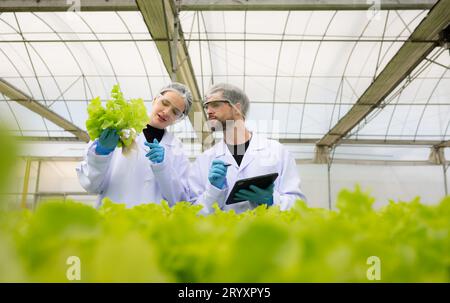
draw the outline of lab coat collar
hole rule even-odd
[[[256,151],[264,149],[267,144],[267,139],[263,137],[258,135],[253,131],[250,141],[250,145],[245,153],[239,168],[234,158],[229,150],[227,145],[224,141],[224,139],[222,139],[216,144],[215,149],[216,151],[215,158],[223,158],[226,162],[231,164],[240,170],[243,169],[255,159],[258,153]]]
[[[162,145],[171,146],[175,145],[175,136],[171,133],[169,131],[165,130],[165,132],[161,140],[161,143]]]
[[[166,129],[164,134],[161,140],[160,144],[164,146],[174,146],[176,142],[175,140],[175,136],[170,132]],[[145,134],[144,136],[143,131],[136,139],[137,143],[143,146],[146,141]]]
[[[225,142],[224,143],[224,139],[221,139],[214,147],[215,153],[215,157],[216,159],[220,159],[227,163],[228,163],[237,168],[238,167],[236,162],[230,152]]]
[[[256,159],[259,153],[257,152],[263,149],[267,146],[267,139],[254,133],[252,133],[250,144],[246,152],[245,153],[240,166],[238,170],[242,170],[246,168],[252,161]]]

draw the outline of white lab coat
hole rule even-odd
[[[110,155],[97,155],[95,151],[96,141],[89,143],[84,159],[76,169],[80,183],[85,190],[91,193],[99,194],[98,207],[105,196],[115,202],[124,203],[129,207],[144,203],[160,203],[163,198],[172,206],[176,202],[188,200],[187,180],[189,167],[189,161],[183,152],[181,142],[170,133],[166,131],[160,143],[165,149],[164,159],[162,163],[154,164],[145,156],[149,149],[145,144],[146,140],[142,132],[136,139],[136,147],[124,156],[121,148],[116,148]]]
[[[190,196],[190,201],[194,204],[203,206],[201,213],[208,214],[214,212],[213,205],[216,201],[222,210],[228,210],[233,209],[238,213],[257,207],[256,203],[245,201],[229,205],[225,205],[228,195],[237,180],[248,178],[271,173],[278,173],[279,175],[275,182],[274,193],[273,197],[274,205],[278,205],[281,210],[286,210],[293,206],[297,199],[307,200],[300,188],[300,180],[295,161],[286,148],[277,141],[268,139],[253,133],[249,146],[245,154],[239,167],[236,162],[223,139],[210,149],[206,151],[198,157],[191,168],[189,180]],[[212,185],[208,180],[208,176],[211,164],[214,159],[219,159],[232,165],[228,167],[225,187],[221,190]]]

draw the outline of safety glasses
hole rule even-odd
[[[213,109],[217,109],[223,105],[227,103],[231,105],[232,104],[231,101],[230,101],[226,99],[220,99],[218,100],[204,101],[203,106],[204,111],[206,112],[210,106]]]

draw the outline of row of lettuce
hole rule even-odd
[[[393,202],[379,211],[372,208],[374,199],[357,188],[353,191],[343,190],[338,197],[336,211],[310,208],[299,201],[291,211],[281,212],[275,207],[267,209],[263,207],[240,214],[217,210],[215,214],[206,217],[198,215],[198,207],[182,202],[171,208],[164,204],[146,204],[127,209],[122,205],[106,201],[100,210],[75,202],[50,201],[41,204],[35,212],[27,210],[0,212],[0,281],[41,282],[301,282],[450,282],[450,196],[433,206],[421,204],[418,199],[408,202]]]

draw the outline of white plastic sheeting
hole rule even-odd
[[[374,17],[364,11],[238,11],[225,11],[181,12],[180,19],[200,90],[202,95],[211,84],[221,82],[233,83],[245,89],[252,102],[248,118],[250,123],[268,122],[261,132],[271,135],[274,123],[280,138],[320,138],[348,111],[426,15],[427,10],[382,11]],[[140,12],[61,12],[56,13],[4,13],[0,15],[0,77],[4,79],[80,127],[84,128],[87,101],[96,96],[106,99],[113,84],[120,83],[127,98],[143,98],[148,107],[157,90],[170,80]],[[448,70],[450,58],[441,48],[437,48],[416,69],[387,99],[383,108],[374,112],[353,131],[350,138],[367,139],[438,140],[447,140],[450,136],[450,90]],[[9,122],[19,134],[30,136],[73,136],[33,114],[24,114],[22,110],[1,98],[0,120]],[[196,137],[188,120],[173,128],[179,137]]]
[[[336,164],[331,167],[330,174],[331,194],[332,208],[334,208],[338,193],[343,189],[354,190],[357,183],[362,191],[370,193],[375,199],[374,207],[379,208],[389,203],[390,198],[395,202],[402,201],[408,202],[417,197],[421,197],[421,201],[425,204],[437,204],[445,195],[442,166],[407,166],[377,165],[360,165]],[[302,186],[311,206],[329,208],[327,177],[328,178],[326,165],[310,164],[312,165],[299,165],[299,172],[302,179]]]

